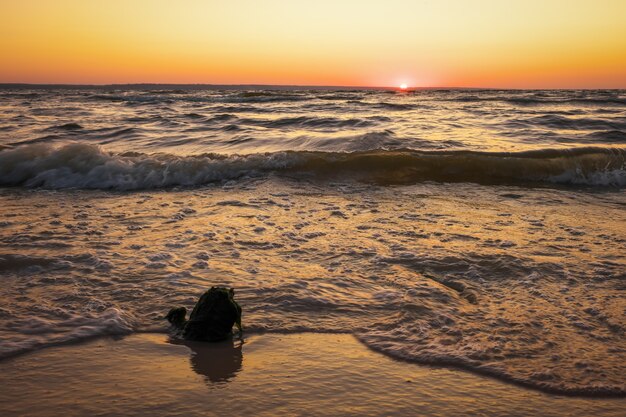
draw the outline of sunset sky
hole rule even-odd
[[[411,86],[505,87],[514,88],[626,88],[626,0],[393,0],[377,1],[355,0],[236,0],[222,1],[200,0],[19,0],[0,0],[0,82],[57,83],[177,83],[396,86],[405,83]]]

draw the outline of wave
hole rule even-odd
[[[522,97],[518,98],[514,98],[502,99],[502,101],[512,104],[523,105],[559,104],[596,105],[623,106],[626,106],[626,99],[616,98],[585,98],[563,99],[547,99],[525,98]]]
[[[0,347],[0,360],[48,347],[75,343],[100,336],[121,335],[131,334],[134,330],[134,318],[120,309],[112,307],[98,313],[90,313],[82,315],[69,315],[64,321],[56,322],[42,318],[29,318],[15,321],[15,325],[20,327],[22,333],[28,336],[22,340],[6,341]]]
[[[626,132],[618,130],[610,130],[606,131],[599,131],[590,133],[586,135],[588,139],[597,140],[601,140],[605,142],[620,143],[626,143]]]
[[[362,107],[388,111],[400,111],[413,110],[418,108],[418,105],[409,103],[396,103],[381,101],[383,102],[365,102],[357,99],[353,99],[346,102],[346,104],[355,105]]]
[[[131,105],[154,104],[168,104],[176,102],[203,103],[259,103],[292,102],[310,100],[316,98],[313,95],[304,93],[294,92],[263,92],[247,91],[236,93],[217,95],[214,90],[208,94],[204,93],[196,94],[163,94],[156,92],[143,93],[137,92],[131,93],[123,92],[119,94],[115,93],[111,94],[92,94],[86,98],[95,101],[116,102],[125,103]]]
[[[547,97],[542,95],[513,97],[509,96],[498,96],[477,94],[475,95],[468,95],[456,96],[444,99],[443,101],[462,102],[501,102],[516,105],[524,105],[528,106],[539,105],[591,105],[596,106],[600,105],[617,106],[626,106],[626,98],[616,97],[617,96],[601,97]]]
[[[371,127],[381,122],[388,122],[392,120],[384,116],[370,116],[363,118],[316,117],[312,116],[304,116],[282,117],[270,119],[250,118],[239,118],[233,114],[221,113],[205,120],[208,124],[223,122],[227,122],[232,123],[236,122],[240,125],[251,126],[256,126],[271,129],[298,128],[323,129],[358,128]]]
[[[169,154],[147,154],[132,152],[113,154],[96,145],[74,143],[58,147],[41,143],[21,146],[0,151],[0,185],[7,186],[40,187],[55,189],[69,188],[131,190],[163,188],[180,186],[191,187],[237,179],[266,176],[272,174],[295,176],[312,176],[319,179],[352,179],[372,182],[383,185],[415,183],[425,181],[448,182],[471,182],[483,184],[553,184],[626,187],[626,148],[597,148],[547,149],[513,153],[506,152],[379,150],[351,152],[290,151],[244,155],[205,154],[192,156],[180,156]]]
[[[375,125],[379,122],[386,122],[391,120],[383,116],[372,116],[365,118],[351,118],[321,117],[299,116],[297,117],[286,117],[269,120],[247,119],[242,119],[241,123],[248,125],[254,125],[269,128],[288,128],[292,127],[309,128],[331,128],[335,129],[344,128],[356,128],[371,127]]]
[[[84,127],[77,123],[67,123],[65,124],[51,127],[46,129],[47,130],[56,130],[67,131],[80,130]]]
[[[547,115],[537,116],[521,122],[533,125],[537,125],[553,129],[559,129],[582,130],[591,129],[622,130],[626,130],[626,118],[619,117],[611,119],[581,118],[574,118],[551,114],[545,114]]]
[[[312,95],[307,93],[291,92],[278,92],[266,91],[264,92],[245,92],[232,95],[228,95],[218,98],[214,98],[215,102],[236,103],[264,103],[287,102],[296,102],[310,100],[316,98]]]

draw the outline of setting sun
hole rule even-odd
[[[163,0],[114,0],[107,2],[72,0],[31,0],[23,2],[0,1],[0,82],[104,84],[111,83],[181,83],[355,86],[419,86],[530,88],[616,88],[626,86],[626,33],[621,16],[626,14],[626,3],[614,0],[568,2],[564,0],[509,2],[491,0],[432,2],[397,0],[360,2],[355,0],[283,1],[278,0],[221,2],[190,0],[181,5]],[[405,10],[399,17],[396,10]]]
[[[401,90],[406,90],[408,87],[406,83],[401,84],[399,87]]]

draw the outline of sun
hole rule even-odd
[[[401,90],[406,90],[408,87],[406,83],[402,83],[399,87]]]

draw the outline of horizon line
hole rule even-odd
[[[100,88],[135,87],[158,87],[169,86],[183,88],[207,88],[205,87],[230,89],[243,88],[275,88],[286,89],[290,88],[313,89],[342,89],[347,90],[351,89],[362,90],[400,90],[399,86],[350,86],[328,85],[304,84],[257,84],[253,83],[231,84],[195,83],[80,83],[42,83],[12,82],[6,83],[0,82],[0,88],[22,87],[45,88],[87,88],[91,87]],[[466,87],[444,86],[417,86],[413,87],[409,87],[404,91],[430,90],[538,90],[626,90],[624,87],[596,88],[583,87],[579,88],[541,88],[499,87]]]

